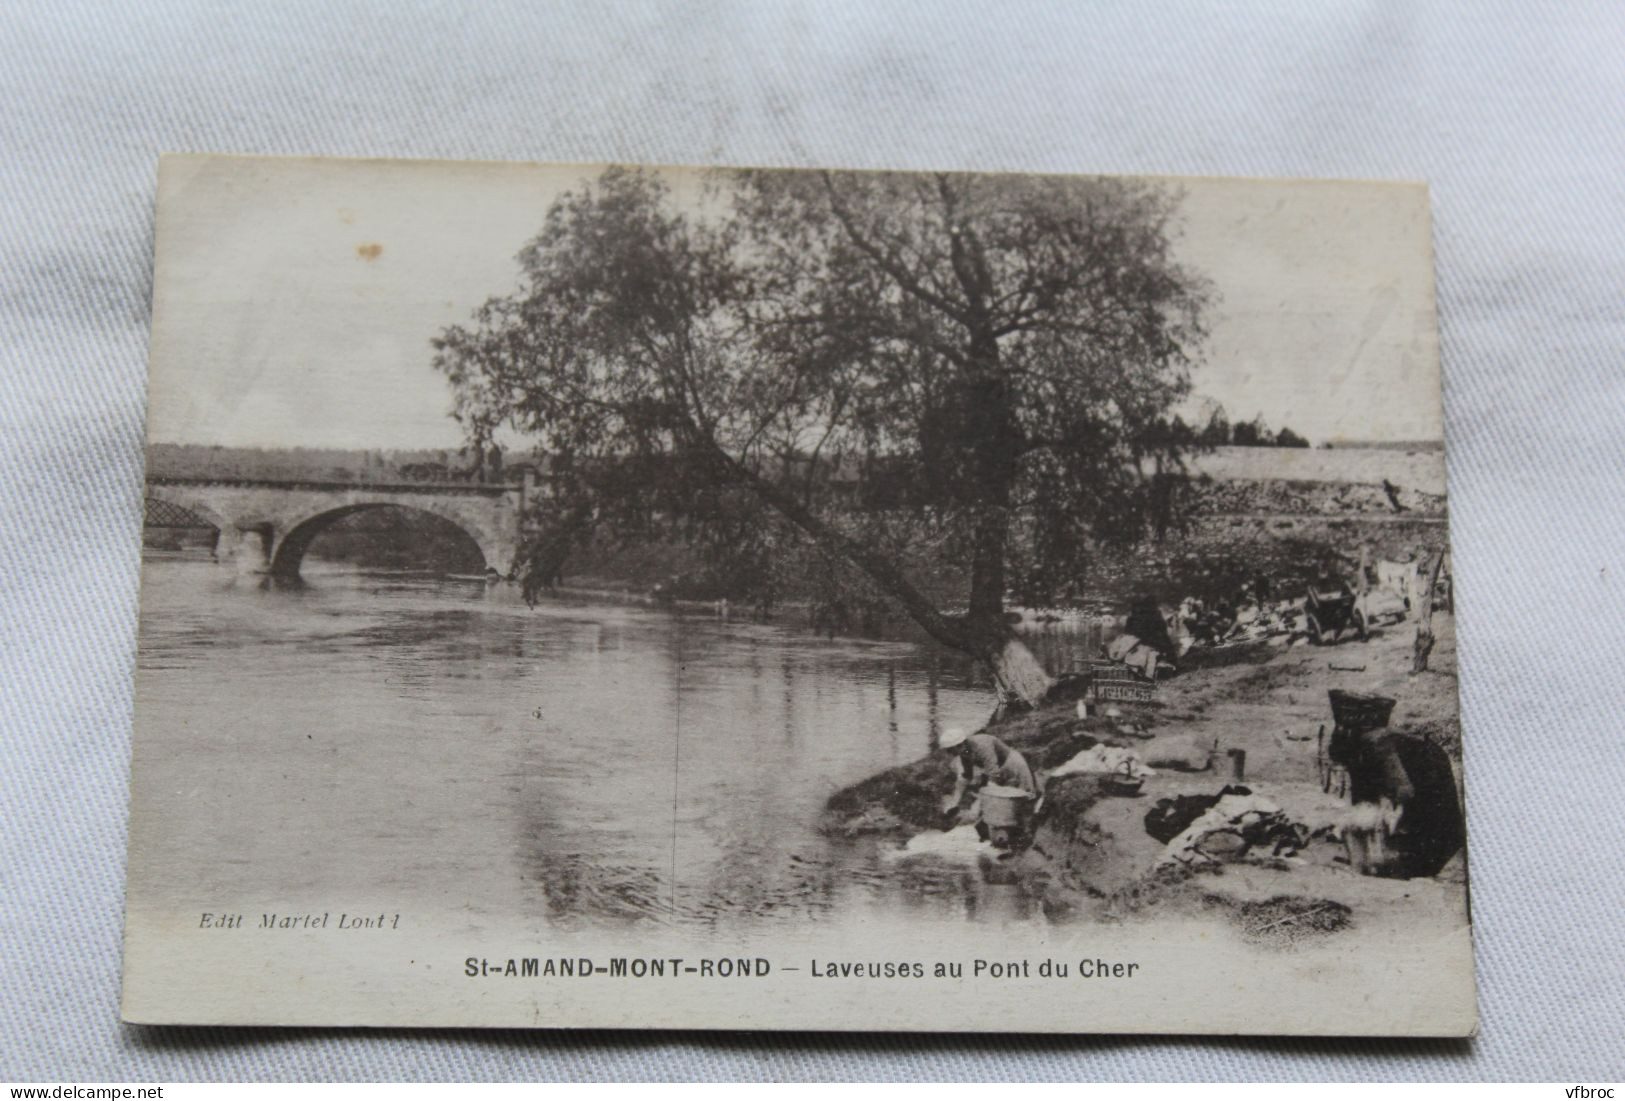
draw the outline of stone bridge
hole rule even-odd
[[[536,486],[528,473],[523,483],[427,482],[379,483],[308,480],[292,481],[228,478],[148,477],[147,497],[187,511],[218,530],[215,557],[245,573],[265,573],[283,579],[297,578],[302,557],[318,534],[337,519],[363,509],[396,506],[433,514],[457,526],[473,540],[484,558],[486,570],[506,578],[512,576],[522,530]]]

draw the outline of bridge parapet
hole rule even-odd
[[[505,577],[512,575],[526,516],[534,512],[533,484],[529,478],[520,483],[432,482],[344,482],[315,479],[279,480],[256,478],[160,477],[148,478],[149,496],[193,512],[218,529],[216,558],[246,572],[265,572],[289,578],[297,576],[300,560],[317,535],[336,519],[363,509],[392,506],[414,509],[442,517],[468,534],[478,546],[488,570]]]
[[[375,491],[385,493],[415,493],[494,497],[525,492],[528,482],[496,483],[449,481],[387,481],[300,479],[296,480],[257,478],[186,476],[184,477],[159,475],[147,478],[147,486],[231,486],[249,488],[268,488],[289,491],[329,492],[334,491]]]

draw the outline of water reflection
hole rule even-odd
[[[982,869],[890,863],[871,847],[832,843],[815,831],[818,815],[832,791],[929,752],[944,725],[982,723],[992,702],[974,670],[952,655],[915,641],[832,639],[780,626],[677,615],[649,608],[557,600],[529,610],[506,588],[406,574],[366,573],[308,562],[304,588],[271,592],[205,562],[150,560],[143,565],[137,785],[166,820],[140,838],[142,856],[201,907],[226,897],[278,906],[417,902],[487,914],[542,913],[555,922],[817,919],[871,908],[952,910],[977,919],[1028,916],[1031,904]],[[1056,661],[1068,643],[1038,638]]]

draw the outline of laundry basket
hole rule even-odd
[[[1394,699],[1376,695],[1333,689],[1328,692],[1334,723],[1346,732],[1357,733],[1386,726],[1396,703]]]

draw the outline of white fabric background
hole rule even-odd
[[[1251,3],[779,5],[749,1],[607,7],[519,3],[78,3],[10,0],[0,21],[0,685],[0,1079],[411,1078],[1465,1077],[1622,1078],[1625,990],[1621,689],[1625,687],[1625,421],[1625,15],[1617,4]],[[1433,184],[1460,631],[1482,1035],[1472,1044],[939,1037],[363,1033],[135,1029],[116,1021],[155,156],[163,150],[461,158],[1424,178]]]

